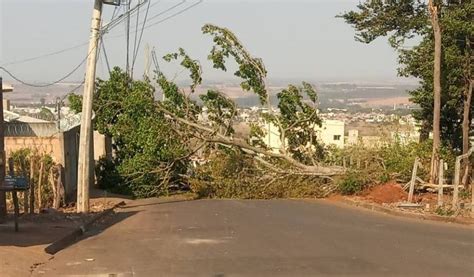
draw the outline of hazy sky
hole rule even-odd
[[[396,54],[389,46],[386,39],[380,39],[369,45],[354,42],[354,30],[335,15],[354,8],[360,0],[341,0],[281,1],[249,0],[245,1],[227,0],[213,1],[205,0],[201,4],[173,18],[145,30],[135,67],[136,77],[142,74],[144,66],[144,58],[143,51],[145,44],[156,47],[159,57],[180,47],[185,48],[189,54],[202,62],[206,79],[232,78],[232,72],[223,74],[209,66],[206,56],[211,46],[211,37],[202,35],[200,29],[205,22],[227,27],[234,31],[253,54],[264,59],[270,78],[306,79],[315,81],[390,80],[403,80],[396,77]],[[93,0],[0,0],[1,31],[0,64],[45,54],[84,43],[88,40]],[[55,56],[26,63],[5,66],[24,80],[31,81],[54,81],[73,69],[87,54],[87,45]],[[106,52],[112,65],[124,66],[126,54],[125,37],[116,37],[125,32],[125,25],[121,24],[105,37]],[[153,6],[149,12],[149,18],[180,2],[167,0],[163,1],[150,0]],[[186,3],[159,17],[150,21],[151,24],[185,8],[199,0],[187,0]],[[102,55],[98,65],[98,75],[106,77],[107,69]],[[114,6],[104,6],[104,22],[110,21]],[[84,66],[78,71],[67,80],[75,81],[83,79]],[[163,65],[168,75],[172,76],[180,71],[175,67]],[[134,34],[131,35],[131,48],[133,49]],[[146,9],[140,9],[142,19]],[[177,78],[184,78],[187,74],[182,74]],[[132,18],[133,26],[136,19]],[[4,73],[0,72],[7,79]]]

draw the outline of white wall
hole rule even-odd
[[[315,128],[318,135],[318,140],[322,143],[326,145],[335,145],[336,147],[343,148],[344,146],[344,131],[345,125],[343,121],[335,120],[324,120],[321,127],[317,127]],[[265,144],[271,148],[273,152],[278,153],[281,147],[281,143],[280,134],[278,129],[275,125],[271,123],[267,123],[263,127],[266,134],[263,140]]]
[[[319,133],[318,139],[320,139],[323,144],[328,145],[334,145],[339,148],[344,148],[344,131],[345,125],[344,121],[336,120],[323,120],[321,127],[316,127],[316,131]]]

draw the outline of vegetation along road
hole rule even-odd
[[[339,275],[380,276],[474,276],[474,230],[470,227],[410,220],[360,210],[325,201],[283,200],[204,200],[162,203],[157,198],[131,202],[91,233],[89,237],[58,253],[53,259],[37,268],[32,275],[43,276],[70,275],[133,276],[228,276],[240,275],[253,276],[316,276]]]

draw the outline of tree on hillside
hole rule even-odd
[[[380,36],[389,36],[390,45],[400,52],[399,61],[401,65],[399,72],[401,76],[413,76],[420,79],[421,86],[417,89],[410,92],[412,101],[419,104],[422,109],[414,114],[416,118],[422,121],[422,134],[425,139],[431,128],[433,135],[433,153],[430,173],[430,181],[435,182],[437,178],[437,167],[441,139],[445,144],[449,144],[455,149],[461,148],[462,142],[468,140],[469,126],[463,123],[462,113],[463,101],[459,100],[464,98],[464,113],[471,114],[467,117],[472,119],[472,101],[461,95],[468,82],[458,82],[462,79],[471,79],[471,70],[458,70],[466,67],[466,56],[469,51],[470,39],[467,44],[465,37],[472,37],[472,13],[468,15],[474,4],[470,1],[438,1],[404,0],[402,1],[367,1],[358,5],[358,11],[350,11],[342,15],[346,22],[354,26],[357,32],[355,39],[368,44]],[[410,49],[404,48],[404,42],[415,37],[420,39],[419,44]]]

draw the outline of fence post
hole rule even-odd
[[[30,214],[34,214],[35,212],[35,185],[34,181],[35,171],[35,160],[36,156],[33,154],[31,154],[30,157],[30,184],[29,203],[29,212]]]
[[[460,180],[460,166],[462,158],[462,156],[457,156],[455,162],[455,167],[453,189],[452,208],[457,210],[458,202],[459,182]]]
[[[413,168],[412,175],[410,183],[408,198],[408,202],[411,203],[412,203],[414,191],[414,188],[416,180],[417,174],[417,170],[419,162],[419,158],[417,157],[416,157]]]
[[[474,217],[474,183],[472,183],[471,186],[471,217]]]
[[[442,159],[440,160],[439,171],[439,181],[437,205],[438,207],[442,207],[443,205],[443,191],[444,167],[444,163]]]

